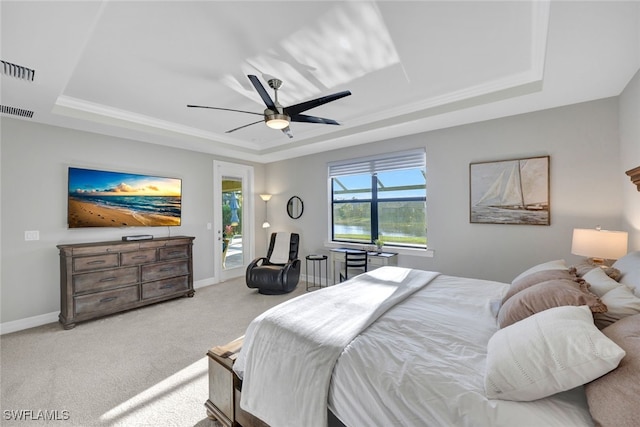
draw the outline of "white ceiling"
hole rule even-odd
[[[0,1],[1,34],[1,60],[36,69],[33,83],[2,74],[0,98],[2,105],[34,110],[33,121],[259,162],[269,162],[414,133],[618,95],[640,67],[640,2],[546,1],[356,1],[84,1]],[[262,113],[265,107],[246,75],[257,74],[273,98],[264,76],[276,76],[284,81],[278,100],[285,106],[348,89],[353,95],[305,112],[339,121],[342,126],[291,123],[292,139],[259,123],[228,134],[224,131],[261,119],[256,115],[185,107],[190,103]]]

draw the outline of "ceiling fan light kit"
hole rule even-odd
[[[289,126],[290,121],[290,117],[286,115],[280,114],[265,114],[265,121],[268,127],[273,128],[271,129],[281,130]]]
[[[264,121],[269,128],[280,130],[291,139],[293,136],[289,126],[290,122],[313,123],[323,124],[340,125],[336,120],[302,114],[301,113],[311,109],[347,96],[351,95],[351,91],[344,91],[322,97],[283,108],[278,101],[278,90],[282,84],[281,80],[273,78],[268,80],[268,84],[274,91],[274,102],[256,75],[248,75],[249,79],[267,107],[264,111],[263,115]],[[198,108],[205,108],[218,110],[239,112],[248,114],[261,115],[254,112],[217,107],[193,105],[187,105],[187,107]],[[261,122],[257,121],[226,131],[227,134]]]

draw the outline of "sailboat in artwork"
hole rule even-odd
[[[516,160],[512,162],[504,169],[500,173],[477,202],[475,206],[482,206],[505,209],[522,210],[548,210],[548,194],[546,186],[542,185],[538,182],[542,173],[547,173],[541,168],[546,168],[546,163],[540,162],[536,162],[537,159],[526,159],[522,160]]]

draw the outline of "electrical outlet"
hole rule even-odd
[[[211,223],[207,223],[207,230],[211,230],[212,229],[212,225]]]
[[[39,240],[39,231],[37,230],[33,230],[29,231],[25,231],[24,235],[25,241],[32,241]]]

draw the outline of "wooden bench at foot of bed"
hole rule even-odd
[[[213,347],[207,352],[208,360],[209,384],[209,398],[205,403],[207,414],[210,418],[216,419],[226,427],[270,427],[259,419],[241,409],[240,404],[242,382],[234,372],[232,368],[238,353],[241,349],[244,337],[241,337],[225,345]]]
[[[232,368],[243,343],[244,335],[225,345],[213,347],[207,352],[208,360],[209,384],[209,398],[205,403],[208,417],[219,421],[224,427],[270,427],[266,423],[249,413],[241,409],[240,404],[242,381],[235,373]],[[346,427],[328,409],[328,427]]]

